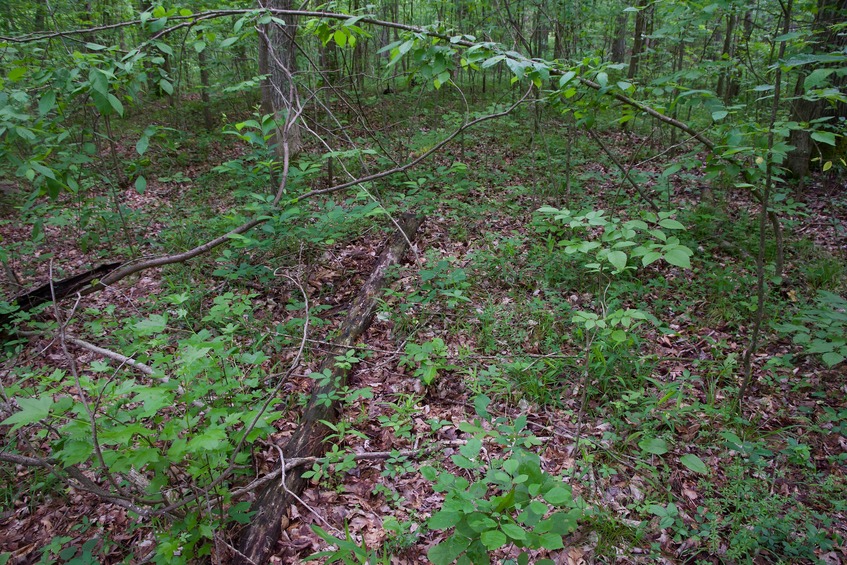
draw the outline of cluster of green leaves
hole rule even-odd
[[[77,465],[104,471],[124,490],[140,488],[124,477],[135,472],[146,478],[141,500],[152,507],[173,502],[179,495],[183,476],[201,490],[233,463],[246,464],[250,453],[233,451],[242,439],[248,444],[273,431],[272,423],[282,415],[275,410],[261,411],[265,376],[262,364],[269,359],[258,342],[245,350],[240,342],[252,330],[253,308],[250,295],[229,292],[215,298],[203,321],[205,328],[174,340],[173,325],[182,325],[189,312],[182,306],[189,298],[188,292],[167,296],[161,302],[172,306],[171,312],[128,321],[120,328],[110,328],[116,337],[126,340],[123,351],[155,369],[151,378],[142,380],[132,377],[102,361],[94,361],[87,372],[80,374],[78,394],[93,400],[83,404],[68,393],[69,374],[59,369],[49,375],[20,371],[18,384],[4,387],[20,409],[1,423],[13,432],[26,427],[50,446],[51,455],[64,466]],[[156,551],[160,562],[185,562],[210,551],[215,530],[233,519],[244,519],[244,508],[228,507],[228,481],[209,491],[207,496],[220,497],[224,502],[213,512],[205,511],[205,504],[190,506],[179,523],[159,531],[162,540]],[[163,499],[162,492],[174,493]]]
[[[400,364],[414,369],[414,375],[421,379],[424,385],[429,386],[434,382],[439,372],[447,367],[447,350],[444,341],[440,338],[435,338],[422,344],[412,343],[407,343],[405,350],[405,355],[400,359]]]
[[[561,479],[543,471],[540,457],[530,450],[542,443],[526,429],[526,416],[521,416],[512,423],[502,418],[493,418],[488,412],[489,398],[481,394],[474,402],[479,420],[460,424],[460,430],[468,434],[468,440],[451,459],[456,466],[470,475],[471,479],[429,466],[421,468],[421,474],[434,485],[434,489],[445,496],[441,509],[430,518],[427,525],[434,530],[448,530],[452,532],[446,539],[429,550],[427,556],[435,565],[490,563],[489,552],[509,547],[556,550],[564,547],[563,537],[575,530],[578,522],[585,514],[585,505],[572,497],[572,488]],[[503,450],[502,457],[488,460],[482,454],[485,442],[492,442]],[[529,562],[529,553],[522,551],[516,562],[523,565]],[[553,563],[546,559],[537,563]]]
[[[556,244],[564,249],[567,254],[593,254],[596,260],[585,264],[585,268],[591,271],[604,271],[608,262],[615,275],[636,267],[629,263],[629,258],[640,258],[641,266],[647,266],[661,259],[672,265],[684,268],[690,268],[691,249],[681,243],[678,237],[666,235],[665,230],[684,230],[685,226],[672,218],[673,212],[641,212],[642,219],[624,221],[616,217],[607,217],[604,210],[586,210],[579,212],[545,206],[537,211],[543,216],[548,216],[553,225],[543,224],[537,226],[540,232],[562,237]]]
[[[794,318],[792,322],[777,323],[774,328],[783,335],[792,336],[794,343],[802,346],[807,354],[819,355],[824,363],[829,367],[833,367],[847,360],[847,300],[837,294],[826,291],[820,291],[816,297],[814,305],[801,309]]]

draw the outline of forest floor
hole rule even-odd
[[[592,273],[578,253],[565,253],[558,243],[566,235],[537,210],[542,207],[606,210],[606,218],[636,219],[646,206],[588,136],[533,133],[531,118],[523,115],[481,126],[404,178],[378,184],[372,191],[389,210],[418,209],[425,219],[404,266],[398,270],[357,353],[349,387],[371,392],[348,403],[331,440],[337,459],[315,463],[312,483],[288,514],[272,563],[296,563],[328,547],[313,526],[386,555],[391,563],[429,563],[427,552],[449,535],[427,521],[440,510],[446,496],[420,466],[473,482],[518,450],[499,441],[508,436],[538,456],[542,471],[570,485],[580,518],[561,549],[533,549],[530,563],[547,557],[558,563],[797,562],[847,563],[847,363],[828,366],[779,327],[820,308],[821,291],[844,298],[847,284],[847,196],[836,176],[819,175],[782,203],[786,261],[783,281],[768,287],[764,335],[753,358],[751,384],[739,415],[733,408],[755,311],[758,209],[742,190],[714,188],[712,200],[700,201],[705,171],[693,166],[667,180],[663,165],[697,159],[697,154],[663,153],[665,140],[612,130],[601,139],[660,205],[686,228],[675,235],[694,252],[688,269],[661,261],[615,277]],[[368,275],[390,228],[362,194],[306,203],[290,233],[265,233],[274,245],[245,243],[183,265],[154,270],[61,308],[68,332],[108,349],[132,351],[133,328],[151,316],[169,314],[175,330],[152,346],[169,355],[180,340],[203,330],[225,336],[224,322],[244,326],[232,336],[230,356],[269,352],[256,366],[234,364],[269,386],[294,358],[304,313],[313,320],[305,357],[280,389],[274,432],[251,446],[252,460],[239,487],[279,466],[278,450],[297,427],[297,411],[344,315],[345,306]],[[116,197],[125,207],[137,254],[151,255],[185,249],[216,233],[260,188],[214,167],[251,154],[231,137],[186,135],[152,155],[146,190],[94,188],[92,197],[61,196],[38,225],[20,220],[20,196],[6,195],[0,235],[10,251],[8,264],[27,288],[116,259],[127,250],[115,213],[81,227],[80,217]],[[0,553],[9,552],[11,562],[146,562],[161,542],[159,524],[136,519],[123,507],[87,492],[65,487],[42,469],[4,463],[0,493]],[[0,371],[6,389],[75,365],[91,379],[105,371],[102,356],[72,345],[67,355],[52,332],[22,343]],[[406,119],[412,94],[370,100],[368,122],[375,131],[390,131],[396,154],[425,151],[447,129],[429,107]],[[605,315],[635,308],[652,316],[614,334],[578,324],[576,312]],[[213,562],[229,562],[242,526],[232,523],[211,535]],[[19,434],[4,449],[49,454],[50,434]],[[313,189],[329,185],[325,169],[294,180]],[[498,561],[518,558],[519,548],[506,544],[490,554]],[[239,315],[220,322],[209,317],[221,303]],[[133,160],[134,140],[130,131],[121,145],[122,159]],[[474,424],[489,432],[489,438],[471,450]],[[308,296],[307,312],[297,290],[282,274],[297,280]],[[421,455],[379,454],[427,448]],[[108,488],[94,466],[88,478]],[[122,369],[142,384],[148,377]],[[62,385],[77,400],[73,381]],[[5,279],[6,297],[17,292]],[[360,455],[354,464],[342,455]]]

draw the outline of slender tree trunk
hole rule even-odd
[[[644,35],[646,28],[646,0],[640,0],[636,14],[633,47],[627,77],[632,80],[636,77],[641,56],[644,49]]]
[[[820,52],[840,51],[847,43],[847,38],[833,26],[843,23],[847,17],[847,0],[819,0],[814,24],[816,44],[820,46]],[[837,119],[847,117],[847,105],[838,103],[835,107],[829,107],[825,100],[807,100],[800,97],[805,93],[804,83],[807,75],[801,74],[798,78],[794,92],[795,98],[792,103],[792,121],[806,123],[826,115]],[[809,131],[799,130],[791,130],[789,144],[796,148],[788,154],[787,165],[793,176],[801,180],[808,174],[815,147]],[[834,86],[844,88],[845,82],[842,76]]]
[[[210,87],[206,49],[205,48],[198,53],[198,62],[200,74],[201,92],[201,97],[203,112],[204,126],[207,131],[212,131],[214,125],[210,105],[210,97],[209,93]]]
[[[299,111],[299,101],[294,77],[296,70],[296,40],[297,22],[295,17],[286,15],[284,26],[274,22],[261,26],[259,30],[260,42],[260,53],[259,58],[260,72],[269,76],[262,83],[262,108],[265,113],[274,115],[278,123],[273,140],[277,149],[277,154],[281,159],[283,143],[288,143],[290,155],[295,155],[299,152],[301,145],[300,131],[296,115]],[[283,10],[290,10],[294,8],[294,0],[260,0],[260,7]]]
[[[626,48],[626,37],[627,15],[624,11],[616,15],[614,32],[612,40],[611,55],[611,61],[614,63],[623,63],[625,58]]]
[[[726,30],[721,57],[722,62],[725,66],[719,77],[716,91],[717,95],[723,99],[725,104],[729,104],[737,87],[733,79],[735,50],[735,30],[738,18],[737,14],[733,13],[726,14]]]

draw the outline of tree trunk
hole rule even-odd
[[[282,158],[284,142],[288,144],[290,156],[294,156],[299,152],[301,145],[300,131],[296,115],[299,111],[299,102],[294,76],[296,69],[296,40],[297,22],[295,17],[287,16],[281,19],[286,22],[284,26],[274,22],[260,26],[259,62],[260,72],[268,76],[262,83],[262,109],[267,114],[273,114],[278,123],[273,139],[278,157]],[[259,0],[260,7],[282,10],[290,10],[294,8],[294,0]]]
[[[621,12],[616,16],[614,34],[612,41],[611,56],[611,61],[614,63],[623,63],[625,58],[626,46],[626,37],[627,15],[625,12]]]
[[[813,26],[816,44],[820,46],[819,52],[827,53],[841,50],[847,43],[847,39],[835,29],[835,25],[844,22],[847,11],[847,0],[819,0],[818,9]],[[801,74],[798,78],[794,92],[795,98],[791,106],[791,119],[802,124],[826,115],[833,117],[832,124],[840,118],[847,117],[847,105],[838,103],[835,107],[829,106],[825,100],[806,100],[800,97],[805,93],[804,81],[807,75]],[[803,179],[809,172],[814,146],[810,131],[792,130],[789,137],[789,144],[796,148],[788,154],[787,167],[795,178]],[[843,88],[845,82],[843,77],[834,79],[836,88]]]
[[[734,42],[735,29],[738,17],[736,13],[730,13],[726,15],[726,34],[724,40],[721,57],[722,63],[726,65],[720,74],[716,90],[717,95],[723,99],[724,103],[728,105],[731,101],[737,86],[733,80],[735,49],[735,40]]]
[[[330,370],[331,376],[328,383],[320,386],[315,385],[309,402],[305,409],[299,426],[282,451],[285,460],[302,457],[321,457],[325,450],[323,441],[330,429],[322,421],[335,422],[340,414],[340,401],[333,401],[328,405],[322,400],[345,385],[349,371],[336,365],[336,356],[345,354],[350,346],[354,345],[371,323],[388,268],[400,260],[421,223],[421,219],[408,214],[399,222],[404,234],[397,233],[382,252],[372,273],[353,302],[346,318],[341,326],[335,347],[326,356],[318,371]],[[284,488],[274,481],[268,484],[259,494],[250,511],[256,512],[250,525],[241,535],[239,551],[234,563],[241,565],[266,563],[281,534],[281,519],[293,498],[290,493],[299,494],[307,484],[298,471],[293,470],[286,475]]]
[[[644,35],[646,28],[646,10],[647,5],[645,0],[640,0],[636,14],[634,36],[634,42],[627,77],[634,80],[638,70],[639,60],[644,49]]]

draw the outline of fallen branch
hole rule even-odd
[[[330,376],[325,382],[315,385],[309,402],[305,409],[299,426],[282,451],[287,467],[292,461],[308,457],[319,457],[326,451],[323,441],[330,430],[323,421],[336,421],[340,413],[341,403],[333,398],[335,392],[345,386],[349,370],[336,364],[335,357],[344,354],[359,338],[370,325],[377,305],[377,297],[383,287],[388,267],[400,260],[408,247],[407,241],[413,237],[422,220],[407,214],[400,222],[404,235],[397,234],[381,254],[373,271],[354,301],[342,325],[334,348],[325,358],[317,373],[328,371]],[[286,483],[283,488],[271,481],[265,485],[251,508],[256,513],[250,525],[242,534],[239,545],[240,555],[236,557],[234,563],[265,563],[281,534],[281,519],[292,499],[291,494],[300,494],[307,482],[298,471],[286,474]]]
[[[147,375],[151,375],[155,372],[150,366],[116,352],[108,350],[85,341],[69,335],[65,336],[66,341],[102,356],[130,366]]]

